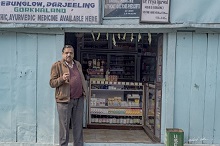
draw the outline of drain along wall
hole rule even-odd
[[[219,34],[201,34],[189,32],[185,33],[177,33],[176,52],[175,80],[174,107],[174,127],[180,128],[184,130],[185,142],[192,143],[203,143],[205,144],[220,143],[220,115],[219,113],[220,109],[219,105],[220,105],[220,56],[220,39]]]

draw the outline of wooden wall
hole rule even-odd
[[[55,126],[57,124],[55,120],[56,112],[54,96],[54,90],[50,88],[49,83],[50,70],[52,63],[61,58],[61,49],[64,43],[64,35],[29,33],[3,32],[0,32],[0,51],[1,49],[0,58],[0,99],[1,99],[0,106],[0,142],[14,142],[47,143],[58,143],[58,137]]]
[[[174,127],[180,128],[184,130],[184,136],[185,142],[194,144],[195,143],[202,144],[200,143],[209,144],[216,143],[220,143],[220,112],[220,68],[220,39],[219,34],[201,34],[189,32],[180,32],[175,36],[177,36],[176,47],[175,65],[174,102]]]
[[[61,58],[61,49],[64,43],[64,35],[36,33],[24,33],[0,31],[0,84],[1,82],[0,91],[0,142],[19,142],[52,144],[58,142],[58,130],[57,115],[54,98],[54,90],[49,87],[49,82],[50,68],[53,62]],[[163,89],[163,100],[163,110],[166,106],[168,111],[162,110],[162,124],[163,129],[170,126],[183,129],[185,134],[185,143],[205,143],[209,144],[214,143],[220,143],[220,105],[220,45],[219,47],[220,39],[219,34],[201,34],[190,32],[179,32],[166,35],[167,45],[164,50]],[[173,114],[168,112],[174,110]]]

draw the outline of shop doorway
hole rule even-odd
[[[139,33],[65,33],[65,44],[71,44],[75,49],[75,59],[81,62],[84,75],[88,82],[90,92],[90,96],[86,106],[84,129],[86,135],[97,132],[97,135],[101,131],[104,133],[109,133],[104,131],[109,129],[126,130],[143,130],[146,134],[146,140],[151,139],[151,142],[160,142],[161,120],[162,84],[162,61],[163,39],[163,34],[153,33],[154,34],[146,33],[141,34]],[[125,91],[119,94],[118,90]]]

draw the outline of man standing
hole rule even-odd
[[[72,122],[73,132],[74,146],[83,146],[83,112],[84,96],[87,97],[87,88],[81,65],[78,61],[74,60],[74,48],[70,45],[65,45],[62,50],[62,60],[59,61],[53,64],[51,69],[50,80],[50,85],[52,88],[56,88],[55,92],[55,96],[57,104],[57,108],[59,117],[59,140],[60,146],[68,146],[69,138],[69,129],[70,117]]]

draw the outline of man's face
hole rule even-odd
[[[65,48],[62,54],[62,58],[68,63],[71,63],[74,57],[74,52],[73,48]]]

